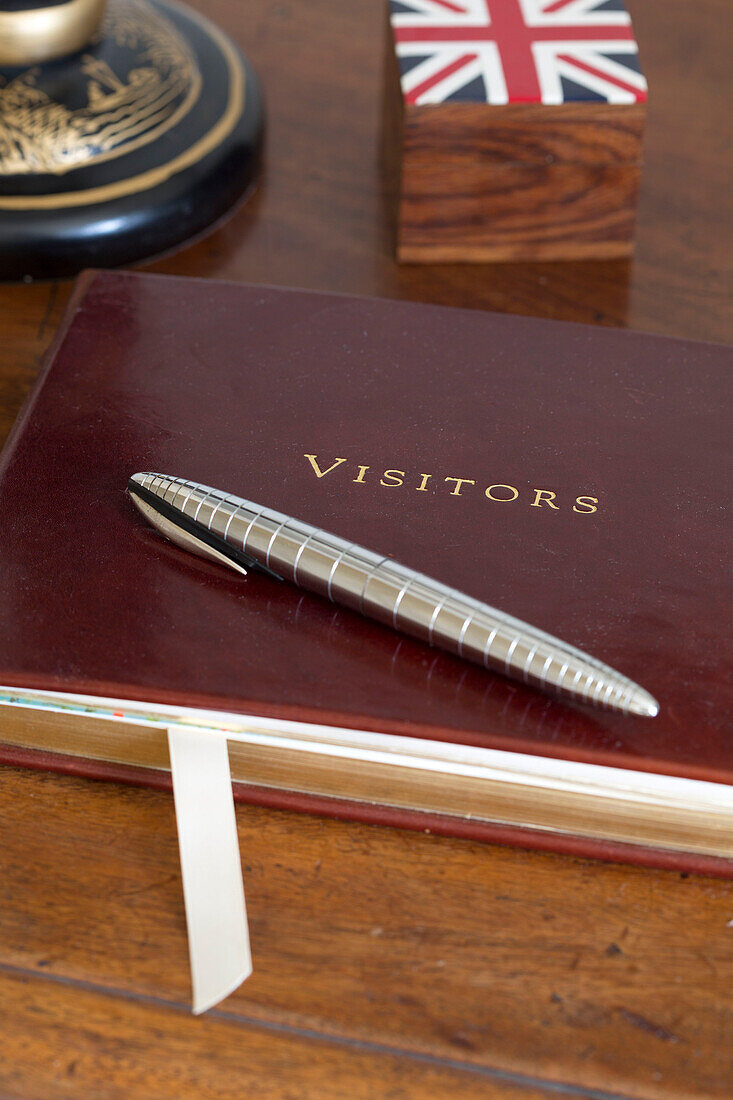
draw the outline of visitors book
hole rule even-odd
[[[598,328],[390,301],[147,275],[91,272],[81,276],[44,370],[0,460],[0,761],[157,786],[169,783],[168,726],[228,730],[236,796],[244,801],[475,838],[674,868],[733,875],[733,756],[726,458],[733,357],[727,348]],[[252,500],[385,554],[583,649],[642,684],[661,703],[658,718],[632,717],[565,701],[482,669],[263,574],[240,576],[167,543],[141,518],[125,491],[130,474],[147,470],[201,482]]]

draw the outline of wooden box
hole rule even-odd
[[[397,244],[398,259],[407,262],[546,260],[622,257],[632,250],[647,90],[629,17],[621,0],[391,0],[389,6],[387,106],[392,144],[400,162]]]

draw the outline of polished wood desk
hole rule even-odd
[[[5,768],[0,770],[0,1098],[260,1098],[304,1100],[465,1097],[529,1100],[556,1097],[606,1098],[731,1097],[733,1088],[733,883],[564,858],[243,807],[238,812],[256,974],[220,1008],[197,1020],[188,1014],[188,967],[172,800],[165,794]],[[636,261],[553,265],[397,267],[390,256],[388,223],[378,160],[383,16],[381,0],[197,0],[247,50],[261,71],[270,108],[267,167],[260,193],[215,234],[151,268],[158,271],[401,297],[569,319],[721,341],[733,339],[729,188],[732,146],[729,0],[630,0],[651,90]],[[68,294],[68,284],[0,287],[0,432],[5,435],[33,378]]]

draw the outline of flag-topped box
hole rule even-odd
[[[406,262],[543,260],[621,257],[632,251],[647,91],[630,18],[621,0],[389,0],[390,85],[387,98],[391,137],[401,160],[397,250],[399,259]]]

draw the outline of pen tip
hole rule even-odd
[[[650,717],[656,717],[660,709],[659,704],[656,699],[643,689],[638,688],[628,704],[628,709],[633,713],[641,716]]]

